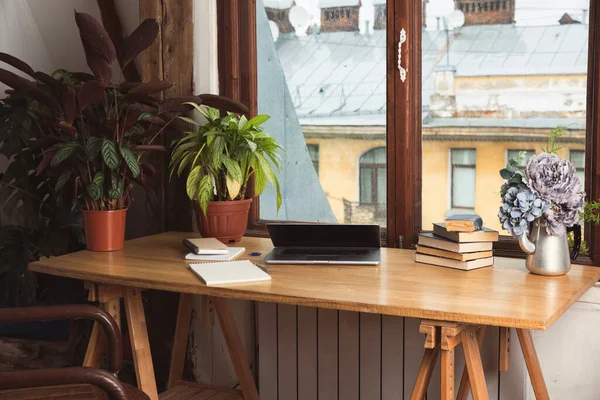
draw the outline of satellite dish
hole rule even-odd
[[[304,8],[300,6],[293,6],[289,11],[289,20],[295,30],[297,36],[306,36],[306,32],[310,24],[310,15],[308,11]]]
[[[463,26],[465,22],[465,14],[460,10],[454,10],[448,17],[449,24],[451,29],[459,28]]]
[[[269,24],[272,35],[274,41],[278,41],[277,40],[279,36],[280,32],[278,25],[273,21],[269,20]]]

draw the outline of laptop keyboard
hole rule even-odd
[[[301,254],[320,255],[364,255],[368,254],[369,250],[365,249],[343,248],[288,248],[283,251],[283,255],[297,255]]]

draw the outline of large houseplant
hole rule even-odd
[[[281,145],[273,138],[262,130],[262,124],[270,118],[265,115],[259,115],[249,120],[244,116],[229,112],[224,115],[216,108],[200,106],[194,103],[189,103],[206,119],[206,123],[199,123],[192,119],[184,117],[178,117],[195,128],[186,134],[182,139],[175,141],[170,164],[170,175],[188,172],[186,184],[187,195],[193,201],[199,229],[203,237],[215,237],[225,242],[240,240],[247,227],[248,212],[252,199],[248,197],[249,186],[253,185],[253,195],[260,195],[269,183],[275,187],[277,199],[277,210],[281,204],[281,196],[278,178],[274,171],[279,171]]]
[[[90,15],[74,12],[89,69],[94,73],[73,73],[60,69],[51,76],[42,72],[36,72],[23,61],[0,52],[0,60],[30,76],[34,80],[26,79],[0,67],[0,81],[12,88],[8,93],[11,98],[25,101],[30,114],[43,133],[33,144],[38,165],[35,174],[48,176],[62,202],[82,209],[88,249],[103,251],[117,250],[123,247],[126,210],[131,201],[131,185],[134,181],[147,188],[146,180],[155,174],[154,166],[143,162],[144,152],[151,150],[165,151],[163,146],[154,143],[174,119],[174,114],[192,108],[181,104],[186,100],[203,101],[194,96],[184,99],[171,99],[161,103],[151,95],[171,86],[168,82],[130,83],[111,84],[112,64],[118,58],[123,68],[153,42],[158,32],[158,24],[152,19],[145,20],[124,42],[119,55],[103,26]]]

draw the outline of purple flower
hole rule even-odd
[[[542,197],[542,198],[555,204],[571,204],[576,203],[581,189],[581,184],[578,177],[575,175],[576,169],[574,165],[570,161],[560,158],[557,154],[540,153],[542,154],[532,156],[526,167],[527,186],[535,193]]]

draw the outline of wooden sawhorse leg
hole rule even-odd
[[[238,378],[242,394],[245,400],[259,400],[258,393],[251,371],[247,362],[247,357],[228,299],[203,296],[203,327],[213,326],[213,307],[216,312],[228,349],[234,369]],[[175,336],[175,341],[172,354],[169,378],[169,388],[181,379],[187,346],[187,341],[190,324],[192,301],[192,295],[182,294],[180,298]]]
[[[88,298],[91,301],[99,301],[102,307],[112,315],[120,326],[120,299],[124,298],[125,309],[131,342],[138,388],[149,396],[151,400],[158,400],[158,395],[148,337],[148,333],[140,289],[110,285],[85,283],[90,291]],[[104,338],[99,327],[95,323],[94,325],[84,361],[84,366],[97,367],[101,356],[104,350]]]

